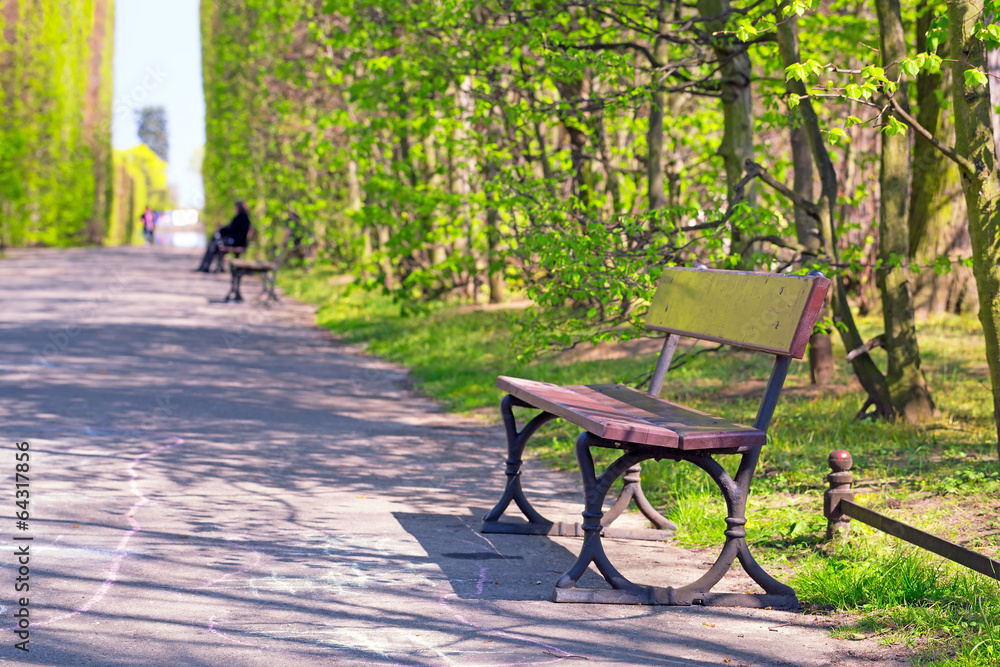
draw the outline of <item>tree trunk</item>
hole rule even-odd
[[[810,99],[805,96],[805,88],[801,81],[790,81],[791,92],[803,97],[797,108],[801,117],[820,179],[821,195],[818,203],[820,212],[819,230],[822,238],[825,257],[834,263],[839,263],[835,225],[838,194],[837,174],[825,143],[825,137]],[[868,353],[864,352],[854,357],[851,362],[853,371],[869,396],[865,406],[873,405],[877,416],[886,419],[892,419],[894,414],[885,378]],[[831,306],[833,318],[847,352],[859,349],[864,343],[855,323],[842,277],[836,275],[831,296]],[[779,46],[785,67],[798,62],[797,22],[793,17],[778,23],[777,34]]]
[[[655,72],[652,77],[651,87],[652,91],[647,134],[647,148],[648,152],[646,165],[647,169],[648,207],[650,211],[660,210],[666,207],[666,200],[664,188],[663,155],[663,125],[665,96],[662,82]],[[668,43],[664,40],[654,40],[653,54],[660,63],[665,62],[668,55]],[[665,22],[669,20],[666,0],[660,0],[657,17],[658,29],[662,31]]]
[[[887,381],[891,400],[897,416],[911,423],[920,423],[933,416],[935,409],[920,363],[908,266],[909,248],[909,233],[907,228],[910,178],[910,159],[909,140],[906,134],[883,134],[880,167],[879,267],[875,274],[881,297],[885,332],[884,343],[888,358]],[[904,30],[898,0],[875,0],[879,22],[881,55],[888,79],[893,80],[902,75],[898,64],[907,54]],[[908,110],[907,82],[902,77],[894,98],[904,110]]]
[[[952,265],[949,272],[940,274],[930,268],[939,257],[952,255],[958,248],[956,242],[964,234],[965,216],[959,171],[957,165],[933,147],[931,143],[919,133],[914,133],[911,194],[909,205],[909,251],[911,263],[922,267],[918,274],[911,273],[915,311],[922,316],[963,311],[965,304],[956,302],[963,291],[963,286],[972,278],[968,267]],[[942,113],[942,100],[938,94],[949,91],[951,83],[950,71],[946,68],[933,74],[923,70],[917,75],[916,88],[917,122],[948,145],[954,144],[954,123],[951,114]],[[916,53],[926,52],[926,34],[934,17],[926,0],[919,6],[916,27]],[[947,43],[941,43],[937,55],[947,59]]]
[[[789,112],[791,150],[793,165],[793,190],[807,201],[814,200],[814,183],[813,162],[807,134],[802,126],[802,121],[797,113]],[[810,379],[813,384],[822,385],[828,384],[833,380],[835,369],[831,338],[828,332],[817,332],[810,337],[809,350]],[[797,241],[807,255],[817,257],[823,254],[822,240],[817,221],[800,207],[794,207],[794,216]],[[797,16],[788,20],[789,36],[779,45],[792,50],[784,59],[796,63],[799,59]]]
[[[501,247],[502,235],[500,227],[501,218],[494,199],[494,193],[490,191],[490,187],[498,176],[500,170],[495,157],[488,157],[484,169],[484,199],[486,203],[486,221],[487,249],[486,264],[490,303],[498,304],[503,302],[505,298],[505,260]],[[491,118],[488,134],[491,146],[499,145],[501,139],[499,129]]]
[[[706,28],[716,34],[713,43],[713,49],[717,57],[722,59],[720,89],[724,123],[724,133],[718,152],[723,159],[727,180],[727,201],[731,202],[735,195],[735,185],[743,177],[745,160],[753,158],[752,80],[751,62],[747,51],[740,42],[730,42],[732,38],[722,33],[725,29],[730,10],[729,0],[698,0],[697,6],[702,17],[724,17],[706,22]],[[734,222],[731,233],[731,254],[737,257],[738,266],[744,265],[741,229]],[[744,201],[751,207],[755,205],[755,193],[752,185],[746,185]]]
[[[997,452],[1000,457],[1000,210],[997,205],[1000,191],[990,114],[991,104],[988,88],[981,85],[966,85],[964,75],[965,69],[986,66],[985,45],[974,37],[975,22],[982,17],[982,6],[971,0],[953,0],[948,4],[950,46],[952,62],[952,84],[957,154],[966,158],[966,163],[962,165],[962,178],[968,212],[969,229],[973,255],[973,267],[980,303],[979,317],[984,331],[986,352],[994,399],[994,416],[998,430]]]
[[[593,113],[593,128],[598,155],[605,172],[605,188],[611,200],[611,216],[613,217],[623,213],[621,201],[621,193],[618,176],[608,141],[603,110]]]

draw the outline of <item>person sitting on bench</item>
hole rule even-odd
[[[246,247],[247,238],[251,228],[251,224],[247,205],[244,201],[236,201],[236,214],[230,223],[216,232],[209,243],[200,265],[195,271],[208,273],[214,260],[219,253],[222,246]]]

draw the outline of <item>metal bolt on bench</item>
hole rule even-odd
[[[792,357],[801,359],[830,283],[820,272],[797,276],[669,268],[662,275],[647,317],[647,328],[668,333],[648,394],[620,385],[563,386],[501,376],[497,386],[509,393],[500,404],[508,436],[507,486],[499,504],[485,517],[483,532],[528,532],[538,534],[584,534],[577,562],[556,582],[553,601],[622,604],[708,605],[762,607],[796,607],[795,591],[768,575],[751,556],[746,540],[746,504],[752,480]],[[638,466],[645,460],[686,461],[704,470],[718,485],[727,505],[725,543],[714,565],[697,581],[679,588],[636,585],[616,570],[604,550],[601,537],[615,537],[607,526],[633,498],[645,514],[655,513],[640,492]],[[679,336],[708,340],[775,355],[775,363],[752,428],[657,397]],[[543,518],[530,506],[521,488],[519,467],[525,443],[539,427],[557,416],[586,429],[576,441],[576,454],[583,480],[585,501],[582,524],[570,531]],[[728,594],[711,592],[738,558],[745,572],[764,590],[764,594]],[[591,452],[591,447],[620,448],[624,453],[598,477]],[[592,562],[612,589],[584,589],[576,585]],[[516,406],[543,410],[518,433],[512,410]],[[624,493],[606,515],[604,501],[615,480],[625,475]],[[529,520],[525,525],[498,521],[513,500]],[[718,453],[742,456],[735,479],[712,456]]]

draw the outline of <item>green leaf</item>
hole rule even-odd
[[[785,68],[786,81],[794,79],[801,81],[805,81],[806,77],[804,66],[800,63],[795,63]]]
[[[970,87],[981,85],[986,85],[988,82],[988,77],[979,67],[974,69],[969,69],[964,72],[965,84]]]
[[[906,125],[902,123],[893,116],[887,116],[885,125],[883,126],[882,131],[888,136],[905,135],[906,131]]]
[[[835,127],[829,130],[830,139],[833,144],[837,145],[844,143],[850,142],[850,138],[843,128]]]
[[[736,34],[739,40],[745,42],[757,37],[759,33],[755,26],[749,20],[742,20],[738,25]]]
[[[812,0],[793,0],[788,5],[784,7],[782,14],[786,17],[790,16],[794,13],[798,16],[802,16],[805,12],[811,8]]]
[[[920,70],[920,64],[913,59],[907,58],[900,62],[902,71],[909,77],[916,76]]]
[[[947,15],[943,14],[932,21],[926,35],[926,50],[928,54],[932,54],[936,52],[942,42],[944,42],[947,36],[948,22]]]
[[[873,65],[868,65],[862,69],[862,75],[869,79],[873,79],[880,80],[884,79],[884,69]]]

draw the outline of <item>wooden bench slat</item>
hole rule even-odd
[[[231,260],[231,265],[244,271],[271,271],[276,270],[276,264],[273,262],[260,261],[244,260]]]
[[[698,269],[670,268],[663,271],[646,319],[648,328],[770,353],[802,358],[816,319],[823,303],[830,280],[821,276],[799,276]]]
[[[515,378],[500,376],[497,386],[527,403],[563,418],[599,436],[608,440],[687,450],[724,450],[745,449],[766,443],[765,432],[650,396],[622,385],[563,386]]]
[[[607,384],[582,387],[594,398],[633,416],[677,432],[680,437],[679,448],[684,450],[711,449],[748,448],[766,443],[766,433],[750,426],[730,421],[686,406],[662,399],[620,384]]]
[[[679,443],[678,434],[674,431],[632,418],[605,404],[566,388],[553,384],[500,376],[497,385],[500,389],[545,411],[563,418],[607,440],[630,442],[640,444],[677,448]]]

